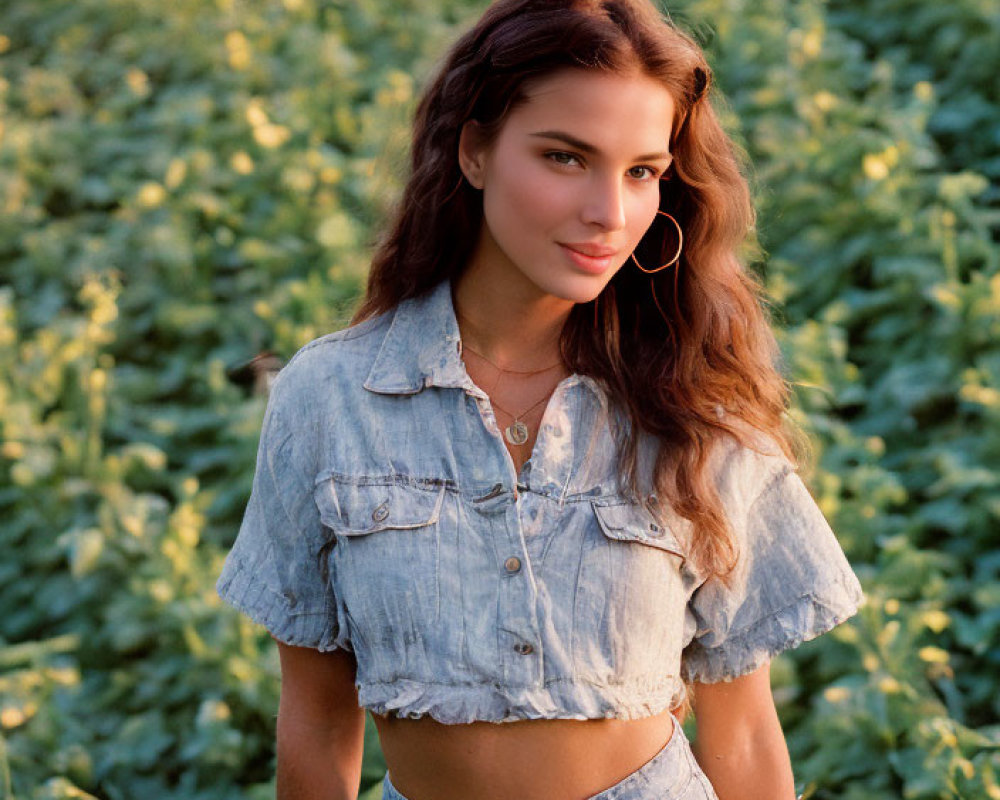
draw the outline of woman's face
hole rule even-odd
[[[673,159],[667,150],[675,111],[672,97],[663,85],[645,76],[567,69],[538,82],[528,93],[528,100],[509,114],[498,137],[489,148],[477,144],[475,124],[463,127],[459,151],[460,164],[469,182],[483,190],[484,223],[473,259],[474,266],[504,273],[504,279],[520,282],[528,293],[549,294],[577,302],[593,301],[627,259],[653,221],[659,205],[660,178]],[[580,250],[601,256],[587,258]]]

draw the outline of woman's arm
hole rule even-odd
[[[278,646],[282,673],[277,729],[277,800],[355,800],[359,791],[364,739],[364,710],[359,707],[355,684],[356,662],[352,653],[341,649],[323,653],[313,648],[291,646],[275,640]]]
[[[788,750],[778,718],[770,685],[770,664],[766,663],[756,671],[728,682],[694,684],[693,707],[697,725],[697,733],[692,748],[699,763],[716,790],[720,800],[794,800],[794,783]]]

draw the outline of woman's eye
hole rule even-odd
[[[667,174],[667,170],[659,170],[655,167],[648,167],[644,165],[638,167],[634,167],[631,169],[642,169],[646,170],[646,178],[640,178],[640,180],[651,181],[658,181]]]
[[[646,175],[645,179],[650,180],[655,180],[659,178],[659,174],[658,171],[651,167],[645,166],[641,166],[632,168],[634,170],[646,170]],[[636,176],[641,180],[643,179],[642,176]]]
[[[562,165],[567,165],[572,161],[576,161],[576,156],[562,151],[553,151],[545,154],[547,157]]]
[[[649,166],[642,165],[634,167],[629,170],[633,177],[641,181],[652,181],[657,180],[660,176],[659,171],[654,168]],[[575,162],[579,163],[578,157],[570,153],[563,151],[551,151],[545,153],[545,157],[561,165],[568,166]],[[644,175],[640,172],[645,171]],[[637,175],[636,171],[640,171]]]

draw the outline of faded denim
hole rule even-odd
[[[240,530],[216,585],[220,596],[287,644],[354,651],[360,705],[378,714],[433,718],[446,723],[544,718],[639,718],[675,707],[684,699],[684,679],[715,683],[748,673],[776,654],[823,633],[853,614],[862,600],[861,587],[823,514],[788,461],[776,449],[721,446],[715,462],[719,492],[744,554],[731,588],[699,576],[686,558],[689,523],[666,508],[660,517],[624,496],[616,480],[608,397],[595,379],[575,373],[561,381],[548,402],[531,458],[517,475],[486,394],[472,382],[464,367],[449,280],[375,318],[304,345],[275,377],[264,419],[252,492]],[[656,450],[646,436],[638,442],[647,474]]]

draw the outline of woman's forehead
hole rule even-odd
[[[603,150],[602,143],[616,143],[615,150],[625,143],[638,155],[667,151],[674,113],[674,101],[668,89],[661,83],[641,73],[623,75],[616,73],[592,70],[567,69],[533,83],[525,92],[526,100],[513,111],[508,121],[518,133],[535,136],[547,131],[561,131]]]

